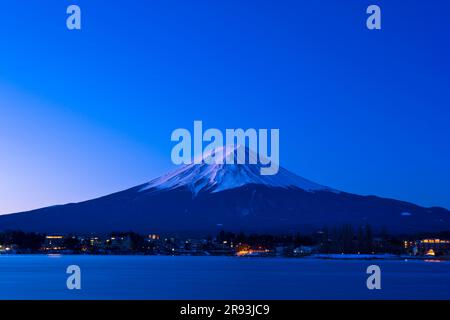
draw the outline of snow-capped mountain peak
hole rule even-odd
[[[261,168],[265,167],[258,160],[258,155],[254,152],[243,146],[227,146],[216,149],[203,157],[204,162],[200,164],[193,164],[185,165],[176,170],[151,181],[139,190],[142,191],[153,189],[162,190],[171,190],[184,187],[190,189],[195,196],[200,192],[218,192],[226,190],[238,188],[248,184],[264,185],[269,187],[288,188],[297,188],[312,192],[321,190],[332,191],[332,189],[318,184],[296,175],[281,167],[276,175],[261,175]],[[240,151],[245,154],[247,164],[237,164],[235,160],[233,165],[226,161],[232,157],[236,160]],[[218,155],[224,158],[219,163],[208,161],[209,157],[217,156]]]

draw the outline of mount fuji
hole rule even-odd
[[[0,216],[0,230],[14,229],[28,231],[52,233],[103,233],[115,231],[134,231],[144,233],[153,233],[195,235],[213,234],[222,229],[230,231],[285,233],[317,231],[325,226],[332,227],[347,224],[357,225],[369,224],[376,230],[383,229],[393,233],[429,232],[450,230],[450,211],[439,207],[425,208],[406,202],[373,196],[361,196],[336,190],[305,179],[281,167],[276,175],[264,176],[260,174],[261,164],[255,160],[256,164],[192,164],[183,166],[172,172],[139,186],[99,198],[83,202],[49,207],[26,212]],[[258,156],[244,147],[227,148],[221,153],[224,158],[231,157],[237,158],[239,152],[243,152],[248,160]]]
[[[218,148],[202,157],[203,165],[198,165],[192,164],[184,166],[177,170],[152,181],[143,187],[141,191],[152,189],[165,190],[171,190],[181,188],[189,189],[195,196],[200,192],[205,191],[213,193],[231,189],[235,189],[249,184],[262,185],[274,188],[297,188],[308,191],[332,190],[296,175],[281,167],[276,175],[261,175],[262,169],[261,159],[256,153],[241,145]],[[240,152],[246,163],[256,163],[254,164],[241,165],[237,164]],[[231,159],[232,164],[227,163],[227,159]],[[213,158],[219,153],[220,158]],[[267,159],[263,159],[267,163]]]

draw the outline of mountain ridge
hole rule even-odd
[[[195,234],[200,235],[212,234],[220,229],[239,232],[275,232],[280,233],[304,231],[316,231],[326,226],[332,227],[344,224],[362,225],[369,224],[376,230],[386,229],[396,233],[408,233],[442,231],[450,230],[450,213],[447,209],[438,207],[425,208],[408,202],[374,196],[364,196],[338,191],[303,178],[281,167],[277,176],[262,176],[258,174],[260,166],[256,164],[202,164],[187,165],[144,184],[98,198],[82,202],[48,207],[30,211],[0,216],[0,230],[11,229],[40,232],[83,232],[96,233],[118,231]]]

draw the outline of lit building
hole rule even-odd
[[[450,240],[438,239],[421,239],[423,240],[409,241],[404,241],[404,248],[412,255],[423,255],[428,256],[445,255],[450,253]]]
[[[154,234],[149,234],[148,237],[149,240],[158,240],[160,239],[160,235]]]
[[[6,245],[0,245],[0,254],[9,254],[16,253],[16,245],[4,244]]]
[[[302,246],[295,248],[293,251],[294,256],[304,256],[312,254],[314,247],[310,246]]]
[[[240,246],[239,246],[237,251],[236,254],[238,256],[266,256],[270,254],[271,252],[272,251],[268,249],[261,246],[260,246],[253,248],[250,246],[246,245],[242,245]]]
[[[130,236],[126,235],[128,236],[113,236],[106,240],[106,242],[107,248],[112,250],[119,251],[128,251],[132,249],[132,242]]]
[[[46,251],[60,251],[65,249],[64,245],[64,241],[65,237],[61,235],[50,235],[46,236],[43,249]]]

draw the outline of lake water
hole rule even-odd
[[[113,256],[30,256],[13,255],[0,257],[0,299],[251,299],[450,299],[450,262],[398,261],[377,261],[297,259],[217,257]],[[369,291],[366,286],[366,268],[373,264],[380,265],[382,273],[382,291]],[[81,269],[82,290],[71,291],[66,288],[66,268],[70,265],[78,265]]]

